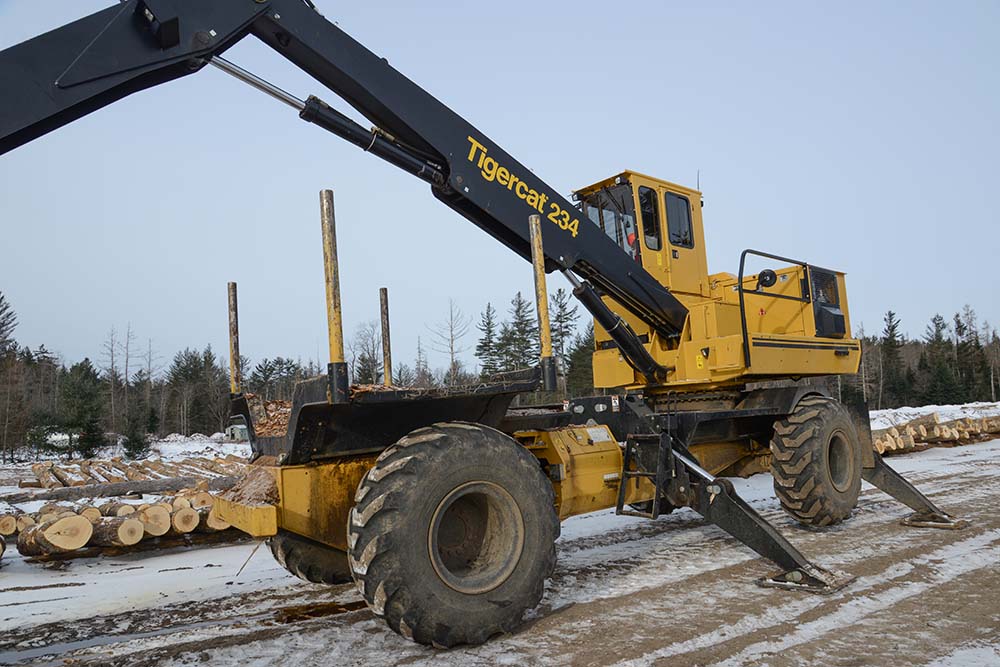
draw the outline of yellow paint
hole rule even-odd
[[[543,251],[540,215],[530,215],[529,222],[536,302],[540,339],[540,358],[545,359],[551,358],[553,353],[546,281],[544,266],[545,262]]]
[[[241,530],[256,537],[272,536],[281,528],[341,550],[346,550],[347,522],[361,478],[375,463],[374,455],[341,459],[324,463],[269,468],[277,480],[279,502],[273,505],[249,505],[216,498],[219,516]],[[609,508],[616,506],[623,459],[622,448],[605,425],[597,426],[571,426],[557,429],[516,432],[513,436],[539,459],[553,486],[556,510],[560,519]],[[692,445],[691,452],[705,469],[714,474],[747,475],[767,469],[769,452],[766,448],[731,442]],[[629,479],[625,499],[626,505],[653,498],[653,486],[648,478]]]
[[[321,196],[322,243],[323,247],[326,305],[327,309],[329,356],[330,363],[343,363],[345,359],[339,274],[336,239],[333,194],[332,190],[322,190]]]
[[[236,528],[255,537],[267,537],[275,535],[278,529],[277,514],[277,507],[273,505],[249,505],[232,502],[220,497],[215,497],[213,507],[219,517]]]
[[[744,276],[746,322],[751,352],[751,368],[745,366],[736,275],[726,273],[708,274],[701,206],[701,192],[635,172],[627,171],[577,191],[582,196],[626,180],[632,185],[638,221],[646,235],[638,200],[638,187],[649,187],[658,193],[661,248],[653,251],[644,244],[641,249],[642,266],[674,294],[690,311],[680,337],[666,340],[608,296],[604,302],[625,320],[638,335],[649,339],[646,348],[659,364],[674,368],[663,384],[650,386],[628,366],[606,332],[595,322],[594,383],[597,388],[641,389],[648,395],[664,391],[700,391],[739,386],[763,379],[856,373],[861,359],[860,344],[856,339],[817,337],[813,303],[777,298],[773,295],[801,296],[805,270],[798,265],[775,270],[779,281],[765,292],[755,293],[757,275]],[[692,247],[687,249],[670,243],[664,199],[665,192],[687,198],[690,208]],[[850,325],[844,274],[836,273],[836,280],[847,332]]]
[[[560,519],[616,506],[623,456],[621,448],[607,427],[602,425],[593,427],[573,426],[550,430],[517,432],[514,436],[542,461],[552,481],[556,499],[556,507]],[[625,502],[631,503],[649,499],[653,496],[652,485],[647,478],[630,481]]]

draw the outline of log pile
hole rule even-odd
[[[241,474],[246,461],[240,457],[229,455],[223,458],[202,458],[192,457],[170,462],[161,460],[125,461],[117,457],[107,460],[86,460],[68,463],[56,462],[40,462],[32,465],[32,471],[40,487],[47,489],[163,479],[181,477],[190,477],[196,480],[230,476],[235,477]]]
[[[933,446],[948,446],[965,445],[992,439],[1000,436],[1000,417],[974,418],[969,417],[942,422],[938,413],[932,413],[889,428],[872,430],[872,439],[875,450],[884,455],[917,450]]]
[[[220,518],[214,509],[214,498],[207,490],[210,484],[204,481],[155,502],[131,503],[116,499],[98,506],[90,504],[46,503],[33,513],[17,512],[0,513],[0,543],[5,538],[16,539],[18,551],[24,556],[45,560],[55,557],[73,557],[75,551],[81,554],[111,549],[120,552],[145,541],[156,543],[163,537],[165,545],[176,545],[179,538],[190,542],[196,534],[214,534],[229,530],[231,526]]]
[[[292,407],[292,401],[274,400],[263,400],[252,394],[247,394],[246,396],[251,414],[255,436],[261,437],[284,437],[287,433]]]

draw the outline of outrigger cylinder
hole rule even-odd
[[[328,189],[320,192],[323,251],[328,327],[329,355],[330,361],[328,365],[329,387],[329,401],[334,404],[341,404],[349,402],[349,382],[347,365],[345,361],[341,299],[339,280],[339,265],[337,257],[336,236],[333,191]]]

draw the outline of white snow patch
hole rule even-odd
[[[977,644],[971,646],[961,647],[949,654],[938,658],[929,663],[925,667],[995,667],[1000,664],[1000,644]]]
[[[929,405],[917,407],[905,407],[870,411],[870,422],[873,429],[888,428],[922,416],[937,413],[942,421],[949,421],[962,418],[979,418],[1000,416],[1000,402],[978,402],[961,405]]]
[[[226,441],[224,434],[216,434],[210,437],[204,436],[180,436],[175,433],[163,439],[152,442],[150,446],[151,455],[157,456],[166,460],[173,460],[194,457],[224,457],[228,455],[233,455],[248,458],[252,452],[248,441]]]
[[[300,582],[277,563],[264,546],[251,558],[238,579],[235,575],[256,547],[254,543],[243,544],[186,550],[155,555],[141,554],[69,561],[64,569],[54,570],[27,563],[19,554],[5,554],[3,572],[4,591],[0,591],[0,633],[15,628],[45,623],[76,620],[181,602],[222,598],[237,592],[278,588],[296,585]],[[197,576],[185,576],[186,570]]]

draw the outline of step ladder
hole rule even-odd
[[[676,474],[672,453],[674,440],[670,432],[664,431],[659,434],[629,434],[626,441],[615,514],[655,519],[659,516],[666,485]],[[651,479],[656,492],[650,504],[651,511],[647,512],[627,507],[625,501],[628,484],[632,479]]]

